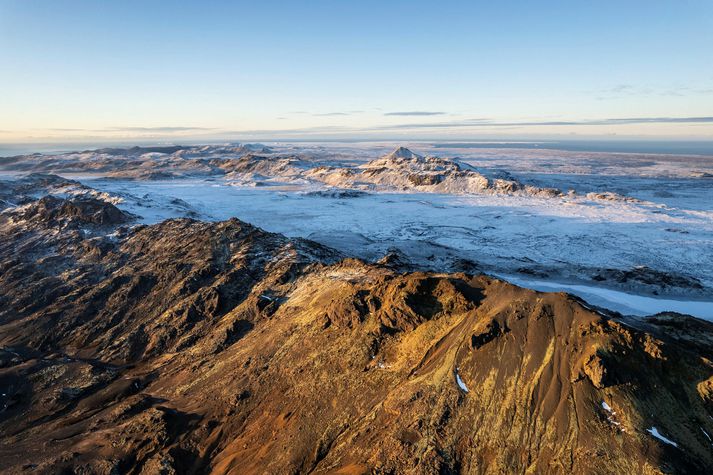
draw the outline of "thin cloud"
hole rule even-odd
[[[599,125],[622,124],[634,124],[657,123],[708,123],[713,122],[713,117],[704,117],[673,117],[633,118],[614,118],[602,120],[597,120],[578,122],[573,123],[576,125]]]
[[[586,120],[534,121],[501,122],[490,119],[470,119],[458,121],[427,123],[410,123],[386,125],[380,125],[369,127],[321,126],[287,129],[264,129],[224,131],[225,135],[241,135],[269,137],[281,136],[286,137],[297,137],[305,135],[334,134],[360,134],[373,132],[396,131],[403,131],[423,129],[436,129],[440,130],[474,128],[498,128],[502,130],[509,130],[524,127],[549,126],[583,126],[667,123],[706,124],[713,123],[713,117],[656,117],[650,118],[643,117],[639,118],[615,118]]]
[[[363,110],[351,110],[349,111],[336,112],[320,113],[315,113],[311,114],[312,116],[319,117],[345,116],[355,115],[356,114],[360,114],[364,112]]]
[[[419,123],[388,125],[377,127],[378,130],[388,130],[428,128],[453,128],[476,127],[520,127],[543,126],[580,126],[613,125],[645,124],[662,123],[709,123],[713,122],[713,117],[707,117],[685,117],[619,118],[599,119],[575,121],[535,121],[501,122],[482,119],[473,119],[465,121],[458,121],[435,123]]]
[[[630,84],[620,84],[613,87],[606,91],[606,92],[617,93],[628,93],[635,92],[637,91],[636,87]]]
[[[432,116],[445,115],[445,112],[435,111],[399,111],[395,112],[389,112],[382,114],[385,116]]]
[[[309,127],[289,129],[265,129],[243,130],[233,130],[222,132],[226,135],[236,135],[240,134],[253,135],[279,134],[294,135],[319,133],[328,132],[357,132],[361,130],[353,128],[338,126],[316,126],[314,127]]]
[[[313,116],[320,117],[342,116],[347,116],[351,115],[350,113],[346,112],[332,112],[328,113],[320,113],[312,114]]]
[[[33,129],[36,130],[47,130],[55,132],[92,132],[97,131],[96,129],[74,128],[51,128],[49,129]]]
[[[162,127],[112,127],[103,129],[101,130],[107,131],[130,132],[176,132],[199,131],[207,131],[218,130],[214,128],[198,127],[185,127],[165,126]]]
[[[691,91],[687,88],[682,88],[678,90],[673,89],[662,91],[661,90],[658,94],[659,96],[668,97],[666,96],[682,97],[686,95],[685,91],[686,92]]]
[[[78,129],[43,129],[47,130],[63,130],[95,132],[115,132],[120,131],[142,133],[167,134],[178,132],[193,132],[193,136],[217,136],[224,137],[234,135],[249,135],[257,137],[271,137],[280,136],[289,137],[310,136],[322,134],[326,135],[341,134],[361,134],[375,132],[421,130],[449,130],[481,129],[488,128],[506,130],[531,127],[614,126],[637,124],[688,124],[692,126],[713,125],[713,116],[691,116],[689,117],[636,117],[570,120],[499,121],[485,118],[474,118],[459,120],[428,123],[424,122],[376,125],[364,127],[331,125],[296,128],[285,128],[242,130],[231,130],[196,127],[118,127],[92,130]]]
[[[589,94],[594,94],[597,100],[605,101],[619,99],[623,97],[632,97],[636,96],[647,97],[653,96],[670,97],[681,97],[695,95],[709,95],[713,90],[706,85],[702,87],[696,87],[689,85],[676,84],[665,86],[640,86],[629,84],[619,84],[614,86],[598,90],[586,92]]]
[[[649,87],[646,87],[637,85],[622,83],[610,87],[588,92],[598,94],[604,97],[617,97],[626,96],[649,95],[655,91]]]
[[[107,132],[160,132],[166,133],[173,132],[208,131],[214,131],[219,129],[200,127],[181,127],[173,126],[151,127],[144,127],[122,126],[120,127],[92,128],[56,128],[36,129],[34,130],[39,130],[57,132],[90,132],[94,133]]]
[[[471,120],[442,122],[426,123],[407,123],[390,125],[378,126],[374,129],[383,130],[392,130],[416,128],[440,128],[463,127],[471,127],[485,125],[491,125],[495,123],[484,119],[469,119]]]

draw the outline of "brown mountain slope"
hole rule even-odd
[[[9,473],[475,473],[703,473],[713,465],[713,328],[710,324],[684,316],[664,315],[627,324],[602,316],[568,295],[528,291],[485,276],[406,274],[348,259],[311,242],[290,240],[234,220],[213,224],[181,219],[133,229],[95,220],[97,202],[78,206],[54,204],[50,222],[37,219],[31,205],[20,214],[8,212],[0,216],[0,469]]]

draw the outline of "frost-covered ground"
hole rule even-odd
[[[563,290],[584,296],[590,303],[629,314],[646,314],[670,310],[713,319],[713,157],[579,152],[525,149],[448,147],[443,144],[411,144],[413,150],[421,154],[455,158],[488,178],[506,176],[521,187],[516,192],[501,192],[502,187],[463,192],[460,179],[448,177],[434,186],[386,187],[397,179],[400,168],[369,167],[367,179],[343,173],[342,167],[356,170],[394,148],[385,144],[278,144],[268,151],[273,161],[240,165],[220,174],[207,172],[204,162],[196,166],[180,163],[181,177],[161,180],[106,178],[104,172],[46,170],[79,180],[118,199],[120,207],[140,216],[147,224],[173,217],[187,216],[218,221],[234,216],[273,232],[309,238],[367,260],[377,260],[394,250],[415,267],[439,271],[465,270],[496,274],[522,285],[544,290]],[[155,153],[169,170],[180,157],[167,159]],[[549,188],[561,190],[561,194],[530,192]],[[441,165],[427,164],[426,176]],[[212,150],[210,160],[220,160],[220,153]]]

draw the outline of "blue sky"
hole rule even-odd
[[[639,136],[713,138],[713,1],[701,1],[423,2],[419,1],[181,2],[133,2],[0,0],[0,141],[118,138],[323,138],[438,137]]]

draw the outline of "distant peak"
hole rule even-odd
[[[402,146],[400,146],[386,156],[389,158],[405,158],[412,159],[414,158],[419,159],[423,157]]]

